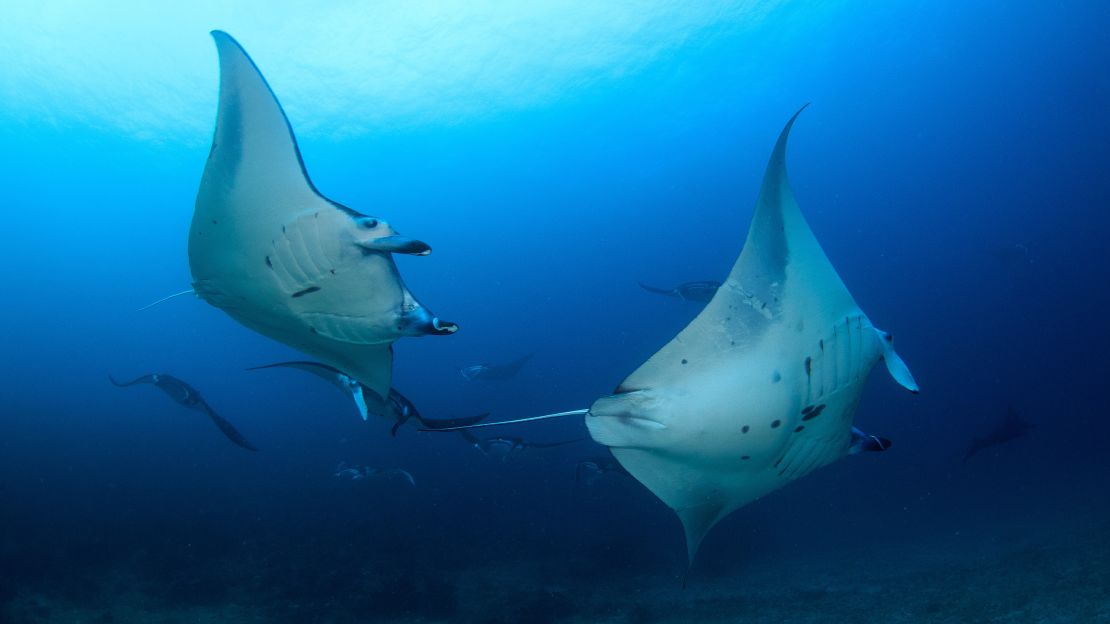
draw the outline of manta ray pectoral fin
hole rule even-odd
[[[399,235],[392,235],[384,237],[358,242],[358,246],[369,251],[388,253],[396,253],[425,256],[431,254],[431,247],[422,241]]]
[[[880,339],[883,346],[883,359],[889,373],[899,385],[916,394],[920,392],[919,387],[905,362],[895,351],[893,347],[893,339],[890,333],[879,331]]]

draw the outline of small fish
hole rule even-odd
[[[591,487],[606,474],[616,474],[630,476],[628,472],[616,459],[610,455],[587,458],[578,462],[575,469],[575,482]]]
[[[585,440],[585,437],[549,443],[536,443],[527,441],[520,437],[504,436],[499,436],[480,438],[465,430],[459,431],[466,441],[487,456],[506,461],[511,457],[528,448],[552,448],[566,445]]]
[[[381,468],[362,465],[350,465],[345,462],[340,462],[336,469],[334,476],[338,478],[353,481],[377,477],[387,478],[393,476],[399,476],[410,484],[410,486],[415,486],[415,481],[411,474],[407,471],[399,468]]]

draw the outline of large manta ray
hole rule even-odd
[[[684,526],[690,564],[707,532],[731,512],[839,458],[862,451],[886,450],[890,441],[855,430],[851,423],[868,375],[881,358],[896,381],[915,393],[919,389],[905,363],[895,352],[891,335],[874,327],[847,290],[803,218],[788,181],[785,166],[786,140],[799,111],[786,124],[771,155],[746,242],[728,277],[699,315],[680,333],[621,383],[613,395],[599,399],[588,409],[495,423],[482,423],[478,427],[583,414],[593,439],[609,448],[619,464],[676,512]]]
[[[313,356],[349,374],[384,398],[390,394],[392,367],[392,343],[400,337],[454,333],[458,326],[439,320],[416,300],[404,285],[391,253],[426,255],[431,249],[425,243],[398,235],[386,221],[363,214],[322,196],[310,181],[287,118],[261,73],[238,43],[225,32],[213,31],[220,62],[219,106],[213,143],[199,188],[189,236],[189,260],[196,294],[249,328]]]
[[[807,225],[789,185],[785,165],[786,140],[799,111],[787,123],[773,149],[743,250],[727,279],[701,313],[684,330],[621,383],[614,394],[594,402],[585,419],[593,439],[611,448],[615,459],[677,513],[684,527],[691,563],[704,536],[717,522],[737,509],[851,452],[852,422],[868,374],[881,358],[896,381],[915,393],[918,388],[903,360],[894,352],[891,335],[875,328],[853,299]]]

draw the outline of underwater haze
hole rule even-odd
[[[0,622],[552,623],[799,622],[1110,622],[1110,425],[1102,395],[1110,373],[1110,244],[1110,2],[905,1],[515,2],[161,3],[60,1],[0,5],[0,128],[3,187],[0,428]],[[904,393],[880,366],[868,382],[854,424],[893,446],[839,460],[731,514],[709,533],[689,571],[682,528],[671,509],[634,478],[603,465],[609,456],[578,416],[457,432],[426,432],[371,415],[365,422],[344,392],[301,370],[247,368],[313,358],[249,329],[195,296],[185,295],[139,310],[194,285],[186,242],[216,120],[220,70],[211,30],[226,31],[244,46],[284,107],[312,181],[324,195],[431,245],[428,257],[394,255],[405,283],[427,308],[460,326],[453,336],[402,337],[394,346],[393,384],[427,419],[512,419],[585,408],[610,392],[697,316],[705,302],[645,290],[726,278],[745,240],[768,157],[785,122],[807,102],[793,129],[786,163],[801,210],[845,284],[876,325],[892,333],[922,392]],[[148,374],[171,375],[204,397],[169,396],[150,383],[115,387]]]

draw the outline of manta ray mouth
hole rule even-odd
[[[590,413],[588,417],[609,419],[619,421],[622,425],[652,430],[660,430],[667,429],[666,425],[656,420],[646,417],[629,414],[601,414],[601,415]]]

